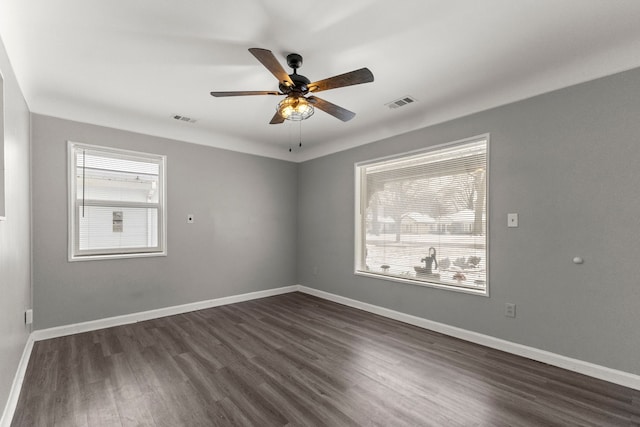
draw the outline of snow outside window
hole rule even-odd
[[[69,142],[69,200],[70,206],[69,235],[70,260],[159,255],[165,255],[165,190],[164,179],[165,157],[163,156]]]
[[[397,156],[356,164],[356,250],[355,273],[422,285],[432,286],[487,295],[488,262],[487,219],[488,169],[487,165],[488,135]]]

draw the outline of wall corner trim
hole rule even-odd
[[[0,419],[0,427],[10,427],[20,394],[22,387],[28,364],[32,351],[34,343],[31,333],[28,338],[17,368],[14,378],[4,410]]]
[[[201,301],[135,313],[101,319],[74,324],[66,325],[39,330],[32,331],[33,341],[55,338],[85,332],[117,326],[174,315],[225,305],[231,304],[293,292],[299,290],[297,285],[283,287],[260,291]]]
[[[396,320],[484,346],[492,348],[585,375],[637,390],[640,390],[640,376],[627,372],[614,369],[528,346],[437,322],[367,303],[301,285],[298,285],[298,291],[314,296]]]

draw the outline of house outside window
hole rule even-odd
[[[488,151],[489,135],[484,135],[422,150],[356,164],[356,212],[355,273],[385,279],[484,295],[488,295],[488,243],[487,239]]]
[[[77,260],[166,255],[165,172],[166,156],[68,142],[69,176],[69,260]]]

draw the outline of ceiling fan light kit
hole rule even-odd
[[[297,74],[297,69],[302,65],[303,59],[301,55],[292,53],[287,56],[287,63],[293,70],[293,74],[287,74],[271,51],[259,48],[250,48],[249,51],[279,80],[279,92],[271,91],[256,91],[210,92],[213,97],[260,95],[286,95],[285,99],[279,102],[275,114],[269,124],[280,124],[286,120],[299,121],[307,119],[313,115],[315,107],[345,122],[355,117],[355,113],[315,96],[306,96],[309,92],[313,93],[331,89],[371,82],[375,79],[369,69],[364,68],[311,83],[305,76]]]
[[[288,96],[279,103],[277,107],[277,112],[285,119],[295,121],[305,120],[314,114],[314,107],[303,97]]]

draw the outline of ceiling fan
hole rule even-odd
[[[269,124],[278,124],[283,123],[285,119],[297,121],[304,120],[312,115],[315,107],[345,122],[353,118],[355,113],[313,95],[307,96],[309,94],[331,89],[371,82],[375,79],[369,68],[363,68],[311,83],[304,75],[297,74],[297,70],[302,64],[303,60],[301,55],[294,53],[287,55],[287,63],[293,70],[293,74],[287,74],[281,65],[270,50],[258,48],[250,48],[249,51],[279,80],[279,91],[249,91],[211,92],[211,96],[218,97],[258,95],[286,95],[286,98],[279,103],[275,114]]]

